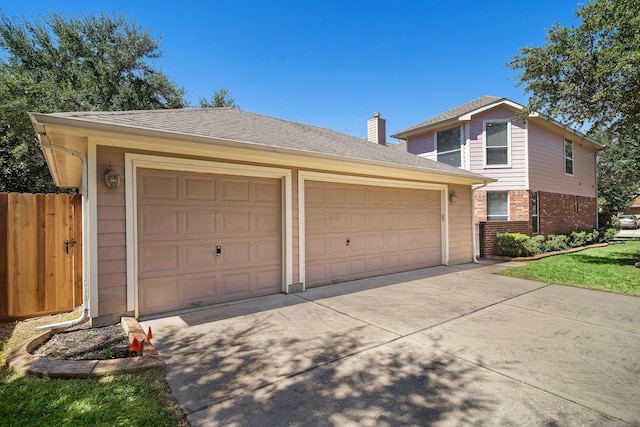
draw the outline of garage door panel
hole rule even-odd
[[[139,287],[140,290],[139,295],[141,308],[139,313],[142,315],[150,314],[156,312],[155,310],[166,311],[173,310],[178,308],[177,302],[182,301],[182,296],[180,282],[179,278],[173,277],[168,278],[158,278],[139,280]],[[145,309],[147,307],[153,307],[153,310]]]
[[[271,294],[279,291],[279,287],[274,290],[274,283],[280,282],[281,272],[279,269],[271,268],[273,269],[266,269],[254,272],[254,279],[252,282],[252,293],[257,292],[262,295]]]
[[[369,205],[382,205],[384,202],[384,193],[382,189],[368,188],[366,191],[366,203]]]
[[[196,305],[205,305],[214,301],[218,298],[218,288],[216,282],[216,278],[210,274],[191,274],[183,278],[181,286],[183,294],[183,305],[187,304],[191,306]]]
[[[183,181],[184,193],[184,201],[216,201],[216,179],[209,177],[186,177]]]
[[[250,295],[250,291],[251,273],[247,271],[237,271],[234,273],[227,273],[221,280],[221,297],[225,299],[234,298],[244,298]]]
[[[211,269],[215,262],[215,246],[208,241],[200,243],[191,242],[189,245],[185,246],[183,251],[184,255],[181,267],[181,270],[191,271],[198,270],[203,270],[207,271]]]
[[[157,171],[151,171],[141,178],[141,184],[138,189],[138,194],[141,199],[143,199],[145,204],[154,203],[154,200],[170,201],[174,201],[178,200],[178,178],[170,174],[164,173]]]
[[[250,200],[249,193],[249,184],[246,179],[238,178],[234,178],[224,177],[219,179],[221,190],[221,194],[220,201],[244,201],[246,202]]]
[[[306,240],[306,254],[314,259],[323,259],[327,252],[326,247],[326,241],[324,236],[319,236],[315,237],[308,237]]]
[[[253,252],[252,253],[251,262],[260,265],[266,264],[271,265],[279,263],[281,251],[281,242],[278,240],[264,240],[254,241],[252,247]]]
[[[366,191],[364,187],[356,188],[358,187],[350,187],[348,190],[349,197],[349,201],[350,205],[366,204]]]
[[[213,236],[216,232],[216,217],[215,212],[210,209],[204,209],[199,208],[195,209],[184,209],[184,226],[182,232],[188,235],[195,235],[201,238],[205,235]]]
[[[344,279],[349,280],[361,278],[367,276],[370,270],[371,266],[368,261],[366,257],[356,257],[348,261],[343,261],[343,264],[348,266],[349,276]]]
[[[317,231],[321,231],[325,229],[325,221],[324,212],[317,213],[311,213],[306,216],[306,230],[312,233]]]
[[[254,184],[253,191],[253,201],[258,202],[267,202],[269,205],[274,199],[279,199],[282,191],[281,186],[279,182],[258,182]]]
[[[243,211],[236,209],[230,209],[227,211],[219,213],[219,232],[222,234],[233,234],[242,233],[247,234],[251,232],[250,221],[250,216],[249,212]]]
[[[254,212],[251,230],[254,233],[281,233],[281,220],[279,212]]]
[[[347,191],[345,187],[339,186],[329,186],[326,192],[326,198],[325,202],[331,204],[331,203],[342,204],[346,203],[347,197]]]
[[[314,197],[305,197],[306,245],[306,271],[305,284],[309,287],[383,274],[438,265],[442,262],[441,244],[440,191],[400,188],[376,187],[371,186],[314,182],[306,182],[305,195],[310,190]],[[341,194],[335,187],[343,187],[347,196],[345,203],[339,203],[339,198],[335,195],[331,203],[320,196],[330,193]],[[345,213],[347,220],[346,226],[336,218],[342,218]],[[345,245],[346,237],[350,237],[350,246]]]
[[[177,273],[180,268],[180,245],[176,243],[148,243],[140,253],[138,262],[139,264],[139,271],[140,277],[148,277],[151,275],[155,275],[171,273]]]
[[[218,303],[259,295],[282,292],[282,179],[184,172],[137,169],[138,221],[138,276],[139,314],[149,314],[201,305]],[[170,296],[166,299],[152,294],[164,293],[164,286]],[[215,249],[219,244],[223,252],[218,256]]]
[[[179,232],[179,212],[175,209],[144,209],[140,211],[143,226],[140,229],[140,238],[151,238],[159,235],[163,237],[167,235],[178,236]]]
[[[325,203],[324,196],[324,186],[314,183],[307,183],[305,186],[305,198],[307,202],[312,203]]]
[[[331,230],[337,231],[338,230],[347,229],[347,212],[342,210],[338,211],[332,211],[325,214],[325,220],[327,227]]]

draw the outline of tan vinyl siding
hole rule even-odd
[[[520,189],[527,189],[526,152],[526,130],[522,120],[518,117],[514,111],[504,108],[496,108],[485,113],[474,116],[469,125],[471,150],[470,155],[470,171],[500,180],[498,182],[492,183],[486,188],[490,191],[498,191]],[[488,120],[511,120],[510,166],[499,166],[485,167],[484,141],[483,137],[484,122]]]
[[[555,132],[534,123],[529,124],[529,140],[530,186],[531,190],[590,197],[596,197],[595,181],[596,177],[595,164],[595,151],[580,142],[578,138],[572,135]],[[573,166],[574,172],[573,176],[565,175],[564,152],[564,141],[565,137],[573,141],[574,162]]]
[[[124,152],[120,149],[99,146],[97,152],[97,234],[98,256],[98,316],[126,312],[126,247],[125,198],[124,181],[118,189],[108,189],[104,183],[104,176],[110,164],[124,179]]]
[[[455,191],[458,200],[454,203],[449,203],[449,264],[457,264],[472,261],[472,239],[471,216],[470,204],[471,192],[469,186],[449,186],[449,192]]]

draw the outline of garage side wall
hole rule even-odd
[[[111,315],[112,317],[127,314],[126,226],[124,152],[122,149],[107,147],[98,147],[96,167],[97,178],[97,235],[98,257],[98,316],[102,317]],[[110,165],[121,176],[122,180],[120,187],[116,189],[108,188],[105,183],[104,176]],[[110,323],[111,319],[105,318],[103,323]]]
[[[448,232],[449,238],[449,264],[457,264],[471,262],[473,258],[473,251],[471,215],[471,188],[468,186],[459,186],[453,185],[448,187],[451,194],[454,190],[458,199],[454,202],[448,202],[449,216]]]

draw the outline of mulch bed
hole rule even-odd
[[[61,360],[104,360],[139,356],[136,352],[129,351],[129,340],[121,324],[96,328],[91,328],[87,322],[53,335],[41,345],[33,350],[33,354],[38,356]]]

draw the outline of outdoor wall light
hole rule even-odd
[[[458,197],[457,197],[455,190],[450,193],[449,198],[450,202],[454,203],[455,202],[456,202]]]
[[[116,172],[111,164],[110,164],[108,169],[107,172],[104,177],[107,187],[112,188],[117,188],[120,186],[121,182],[121,176]]]

